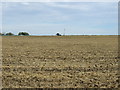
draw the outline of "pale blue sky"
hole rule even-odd
[[[19,2],[8,2],[6,3],[2,3],[3,9],[3,13],[2,17],[3,23],[2,21],[3,30],[1,31],[6,32],[12,32],[15,34],[16,34],[21,31],[25,31],[28,32],[33,35],[54,35],[58,32],[60,32],[62,35],[65,27],[66,32],[64,33],[71,35],[91,35],[89,34],[96,35],[111,35],[118,34],[118,3],[116,2],[71,2],[39,2],[35,3],[29,2],[31,3]]]

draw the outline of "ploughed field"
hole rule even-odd
[[[119,75],[118,74],[118,37],[116,36],[2,36],[2,69],[3,67],[2,74],[2,84],[4,88],[58,88],[116,88],[119,86],[118,79]]]

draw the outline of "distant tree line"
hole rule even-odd
[[[1,36],[11,36],[16,35],[10,32],[7,33],[0,33]],[[19,31],[18,36],[28,36],[30,34],[26,32],[20,32]]]
[[[29,35],[29,33],[25,32],[19,32],[18,35],[21,35],[26,36],[24,35]]]
[[[0,33],[0,36],[14,36],[16,34],[14,34],[10,32],[6,33]],[[20,36],[28,36],[30,34],[26,32],[20,32],[16,35]],[[56,36],[63,36],[59,33],[56,33]]]

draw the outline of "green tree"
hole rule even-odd
[[[59,33],[55,34],[58,36],[61,36],[61,34]]]
[[[18,35],[22,35],[25,36],[30,34],[26,32],[25,32],[19,32]]]
[[[13,33],[9,32],[9,33],[4,34],[10,36],[15,35]]]
[[[4,33],[0,33],[1,36],[7,35],[5,33],[4,31]]]

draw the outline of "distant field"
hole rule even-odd
[[[3,58],[2,63],[3,73],[2,77],[3,77],[2,83],[4,88],[40,88],[73,88],[117,88],[118,86],[118,37],[116,36],[2,36],[2,50]]]

